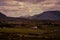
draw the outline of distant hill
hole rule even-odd
[[[7,16],[0,12],[0,18],[6,18]]]
[[[13,18],[15,17],[8,17],[2,13],[0,11],[0,20],[60,20],[60,11],[47,11],[40,14],[36,15],[35,15],[31,17],[27,18],[23,17]]]
[[[44,12],[40,14],[32,16],[31,19],[38,20],[60,20],[60,11],[48,11]]]
[[[22,17],[17,17],[19,18],[15,17],[9,17],[5,15],[1,12],[0,13],[0,20],[7,20],[5,21],[10,20],[28,20],[28,18]]]

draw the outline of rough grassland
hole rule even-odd
[[[37,29],[25,28],[0,28],[0,32],[9,32],[9,33],[13,32],[24,33],[28,33],[26,34],[30,33],[35,34],[39,34],[45,32],[44,30]]]
[[[59,30],[55,29],[47,29],[41,30],[43,29],[37,29],[25,28],[0,28],[0,40],[35,40],[46,39],[50,38],[55,39],[57,38],[58,40],[60,37],[60,30],[58,29]]]

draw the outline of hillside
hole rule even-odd
[[[47,12],[43,12],[43,13],[32,16],[31,19],[38,20],[60,20],[60,11],[45,11]]]

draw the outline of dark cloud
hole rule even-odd
[[[56,4],[60,5],[60,1],[59,0]]]
[[[15,0],[17,1],[26,2],[35,3],[39,3],[44,1],[46,0]]]
[[[0,0],[0,11],[4,12],[6,15],[14,17],[20,16],[19,17],[22,15],[23,17],[23,15],[27,15],[28,14],[32,16],[33,15],[38,14],[44,11],[53,10],[60,10],[60,0]],[[32,12],[28,12],[31,10],[32,10]]]

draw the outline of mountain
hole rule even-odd
[[[28,18],[22,17],[17,17],[19,18],[15,17],[9,17],[5,15],[1,12],[0,13],[0,21],[3,20],[9,21],[7,20],[11,21],[12,20],[28,20]]]
[[[0,18],[4,18],[7,17],[7,16],[0,12]]]
[[[16,18],[12,17],[8,17],[2,13],[0,11],[0,20],[60,20],[60,11],[48,11],[44,12],[40,14],[35,15],[31,17],[26,18],[24,17],[20,17]]]
[[[3,19],[7,18],[7,16],[0,12],[0,20]]]
[[[31,19],[36,20],[60,20],[60,11],[48,11],[44,12],[40,14],[32,16]]]

